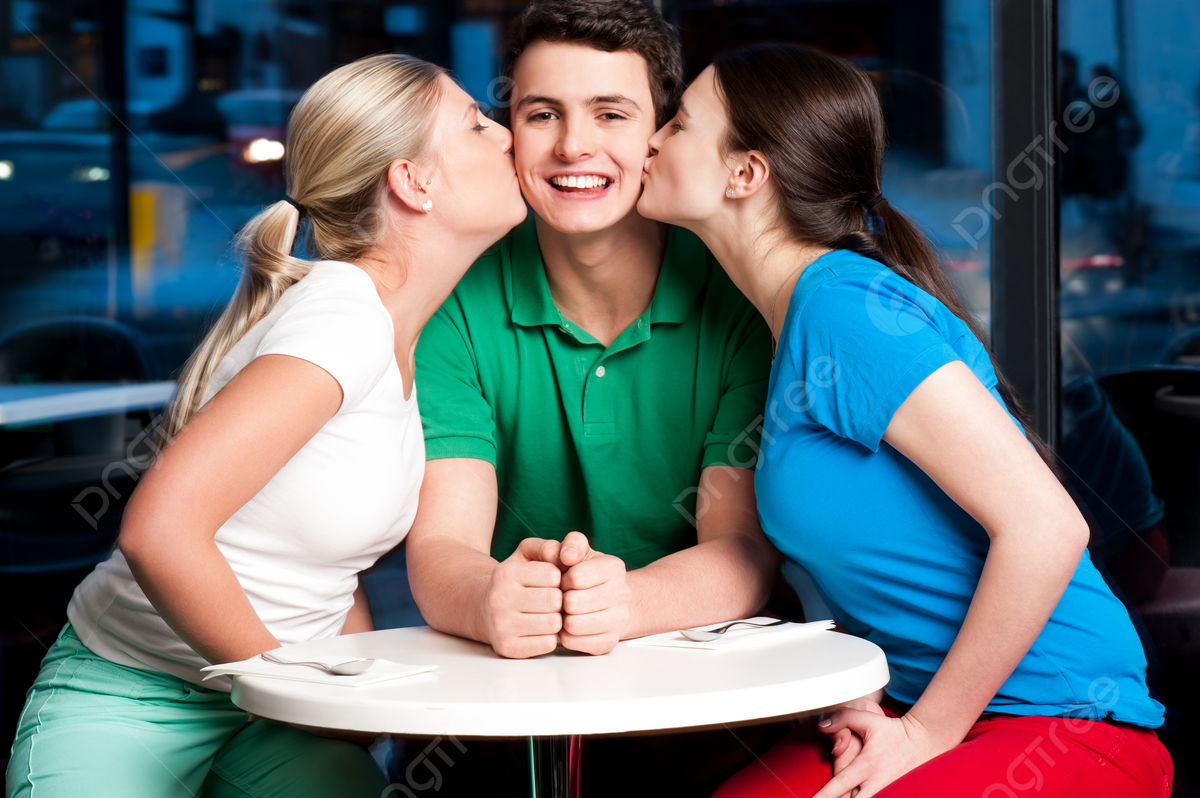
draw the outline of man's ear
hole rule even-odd
[[[422,212],[421,204],[428,198],[428,185],[422,183],[418,176],[419,169],[416,164],[406,159],[400,159],[393,162],[389,167],[387,174],[389,190],[399,201],[415,212]]]
[[[756,149],[739,154],[732,158],[729,187],[734,192],[732,197],[742,199],[750,197],[762,189],[770,176],[770,168],[764,155]]]

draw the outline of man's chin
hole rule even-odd
[[[563,213],[558,207],[548,212],[531,203],[531,206],[538,217],[550,227],[560,234],[575,236],[594,235],[615,228],[630,215],[638,215],[636,207],[627,208],[624,214],[615,213],[609,210],[568,211]]]

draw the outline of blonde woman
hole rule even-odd
[[[509,131],[487,120],[468,96],[433,65],[401,55],[366,58],[333,71],[308,90],[288,122],[288,197],[266,208],[241,231],[246,273],[233,300],[186,366],[164,427],[172,439],[140,483],[126,510],[116,552],[78,586],[68,611],[70,622],[46,657],[21,719],[7,778],[8,798],[46,796],[379,796],[385,784],[364,748],[247,715],[231,703],[227,684],[201,683],[200,667],[239,660],[288,644],[372,628],[357,575],[404,538],[413,520],[425,461],[412,354],[422,327],[478,255],[526,216],[513,167]],[[300,221],[307,220],[317,263],[290,256]]]

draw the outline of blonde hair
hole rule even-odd
[[[321,260],[354,260],[371,249],[383,228],[382,203],[390,164],[398,159],[418,160],[428,152],[444,72],[440,67],[409,56],[390,54],[364,58],[331,71],[307,90],[289,117],[285,149],[287,194],[302,207],[310,222],[308,245]],[[183,367],[175,396],[167,408],[161,430],[166,440],[174,436],[199,408],[209,380],[221,360],[245,333],[270,312],[286,289],[304,277],[312,267],[312,262],[291,256],[301,212],[287,200],[280,200],[261,211],[240,230],[235,240],[244,264],[241,280],[231,301]]]

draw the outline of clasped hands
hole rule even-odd
[[[593,550],[585,535],[573,530],[561,541],[530,538],[523,540],[517,550],[493,570],[486,593],[484,612],[487,639],[498,654],[512,658],[528,658],[553,651],[559,643],[569,649],[597,655],[612,651],[630,622],[631,589],[628,584],[625,565],[620,558]]]

